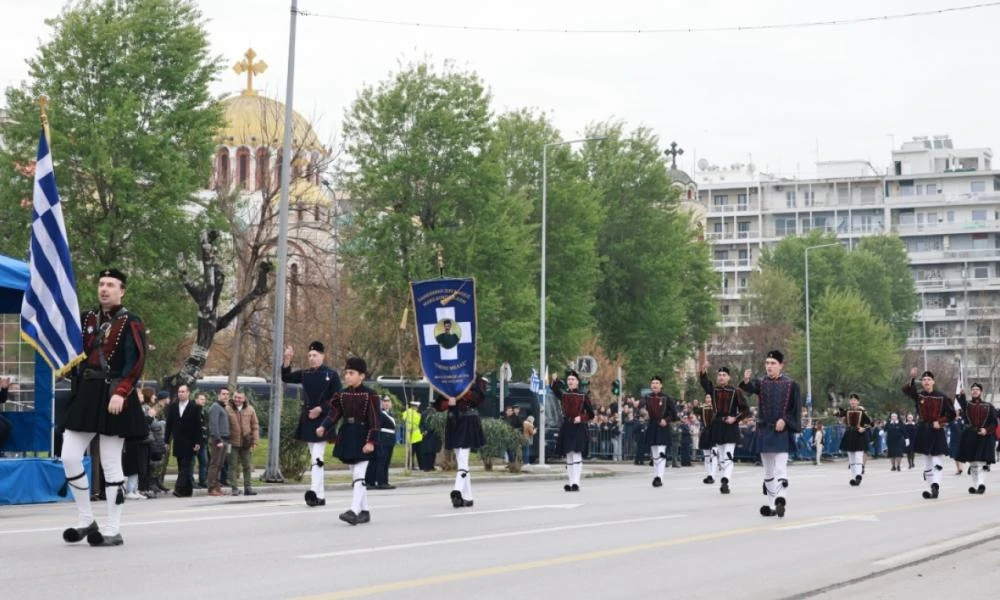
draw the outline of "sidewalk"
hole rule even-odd
[[[565,479],[565,464],[549,464],[544,467],[533,465],[523,467],[520,473],[509,473],[504,465],[495,465],[493,471],[486,471],[481,464],[470,467],[476,485],[483,483],[534,481],[561,481]],[[433,474],[415,471],[405,476],[403,468],[395,467],[389,470],[389,482],[398,488],[421,487],[439,485],[452,485],[455,480],[455,471],[436,470]],[[288,480],[284,483],[262,482],[265,469],[254,469],[252,486],[254,491],[264,493],[304,492],[310,489],[307,470],[302,481]],[[611,477],[617,474],[636,473],[641,471],[639,466],[608,463],[606,464],[586,464],[583,474],[583,478]],[[351,490],[350,474],[345,468],[326,470],[326,490]],[[172,487],[176,481],[176,474],[168,473],[165,479],[168,487]],[[194,495],[207,495],[207,490],[195,488]],[[238,488],[242,490],[242,481]]]

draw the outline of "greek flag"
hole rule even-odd
[[[537,371],[533,367],[530,380],[530,389],[533,394],[539,394],[541,390],[541,381]]]
[[[68,241],[54,175],[53,164],[44,130],[40,135],[35,172],[29,266],[30,270],[30,284],[24,295],[21,310],[21,337],[38,351],[55,372],[56,376],[62,376],[84,359],[79,305],[76,293],[76,283],[69,252]]]

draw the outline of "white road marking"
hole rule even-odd
[[[312,559],[367,554],[373,553],[435,546],[487,540],[516,537],[546,533],[619,525],[650,522],[687,517],[684,513],[662,516],[576,524],[572,525],[505,532],[421,542],[417,542],[321,553],[301,555],[297,558]]]
[[[880,567],[892,567],[912,562],[975,542],[995,538],[1000,532],[1000,527],[994,527],[989,529],[950,539],[934,544],[926,545],[914,550],[894,555],[874,562],[873,564]]]
[[[774,529],[779,531],[803,529],[841,523],[848,521],[852,521],[875,522],[879,521],[878,517],[874,515],[859,515],[857,516],[832,516],[826,519],[812,522],[776,527]]]
[[[460,516],[466,516],[505,513],[545,509],[573,509],[582,506],[582,504],[554,504],[552,505],[525,506],[512,508],[481,511],[470,511],[443,513],[431,515],[431,517],[438,518],[448,518]]]

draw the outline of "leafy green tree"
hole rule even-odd
[[[625,356],[631,373],[644,374],[667,371],[690,354],[695,345],[705,340],[714,324],[714,318],[690,320],[690,313],[708,305],[714,285],[707,248],[695,238],[688,216],[678,213],[678,191],[671,187],[657,137],[647,129],[640,128],[626,134],[623,124],[613,122],[594,125],[587,130],[587,137],[604,137],[604,141],[587,143],[583,152],[593,182],[600,192],[607,212],[599,234],[598,251],[601,262],[601,281],[597,290],[596,316],[602,340],[609,353]]]
[[[817,304],[811,328],[811,355],[814,407],[821,409],[826,407],[829,392],[845,395],[854,392],[862,393],[883,388],[898,372],[901,348],[894,338],[890,327],[874,315],[858,291],[831,290],[825,292]],[[797,377],[804,378],[805,360],[796,362],[791,370]],[[804,341],[800,341],[796,350],[798,356],[805,356]]]
[[[786,237],[774,248],[765,248],[760,259],[761,270],[770,267],[778,268],[792,278],[800,290],[804,290],[805,276],[805,248],[838,242],[836,236],[813,229],[806,237]],[[844,267],[848,250],[840,245],[811,250],[809,257],[809,269],[810,305],[815,306],[818,300],[829,288],[842,289],[851,289],[854,283]],[[804,329],[804,311],[797,323],[798,328]]]
[[[594,310],[600,273],[597,252],[598,232],[605,214],[600,195],[587,178],[586,165],[566,144],[548,148],[547,187],[547,231],[546,338],[547,353],[552,359],[551,366],[562,365],[579,354],[585,341],[593,335],[596,325]],[[500,158],[506,187],[507,202],[532,207],[527,225],[533,229],[534,252],[540,257],[538,225],[541,221],[541,195],[543,146],[561,142],[559,134],[545,115],[538,115],[526,109],[502,114],[496,122],[496,151]],[[523,274],[535,282],[540,282],[538,259],[523,267]]]
[[[365,320],[397,323],[409,301],[409,280],[436,277],[435,252],[441,247],[448,274],[476,276],[479,323],[479,362],[482,369],[498,363],[498,356],[520,365],[529,361],[535,338],[533,283],[523,267],[534,262],[532,227],[526,225],[532,207],[522,202],[505,202],[504,184],[490,107],[490,96],[482,80],[474,73],[458,71],[448,62],[440,70],[427,63],[411,64],[376,85],[364,87],[348,111],[343,128],[346,152],[351,165],[343,180],[357,212],[345,251],[354,291],[367,300],[359,316]],[[392,345],[413,352],[412,338]]]
[[[763,268],[751,276],[748,286],[749,325],[738,330],[734,346],[749,350],[749,354],[717,357],[713,360],[721,360],[720,365],[728,363],[743,369],[748,368],[760,371],[768,351],[779,348],[787,355],[786,362],[795,362],[794,343],[798,336],[797,326],[803,319],[804,304],[803,294],[797,283],[787,274],[779,268],[771,266]]]
[[[9,120],[2,125],[3,146],[0,150],[0,178],[10,183],[0,190],[0,252],[25,258],[31,211],[19,207],[19,201],[32,196],[32,180],[25,168],[35,156],[39,131],[36,99],[43,94],[49,98],[50,139],[82,306],[96,303],[93,275],[105,266],[118,266],[131,275],[125,302],[143,316],[151,332],[150,340],[161,351],[151,353],[147,371],[151,376],[176,360],[168,350],[177,347],[195,320],[195,308],[170,274],[178,252],[196,246],[197,234],[204,226],[184,210],[192,196],[208,181],[215,135],[221,124],[221,111],[208,91],[220,63],[211,56],[202,17],[192,1],[184,0],[82,0],[70,5],[49,22],[53,35],[29,61],[29,81],[5,90]]]
[[[892,328],[899,343],[904,343],[912,328],[914,315],[919,307],[919,297],[916,292],[906,248],[901,239],[894,234],[864,237],[854,252],[866,252],[878,258],[876,264],[881,268],[884,284],[888,291],[889,313],[878,313]],[[860,279],[859,284],[863,288],[869,285]]]

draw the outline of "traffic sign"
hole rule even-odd
[[[576,362],[576,370],[581,376],[590,377],[596,375],[598,368],[598,361],[592,356],[582,355],[577,357]]]

